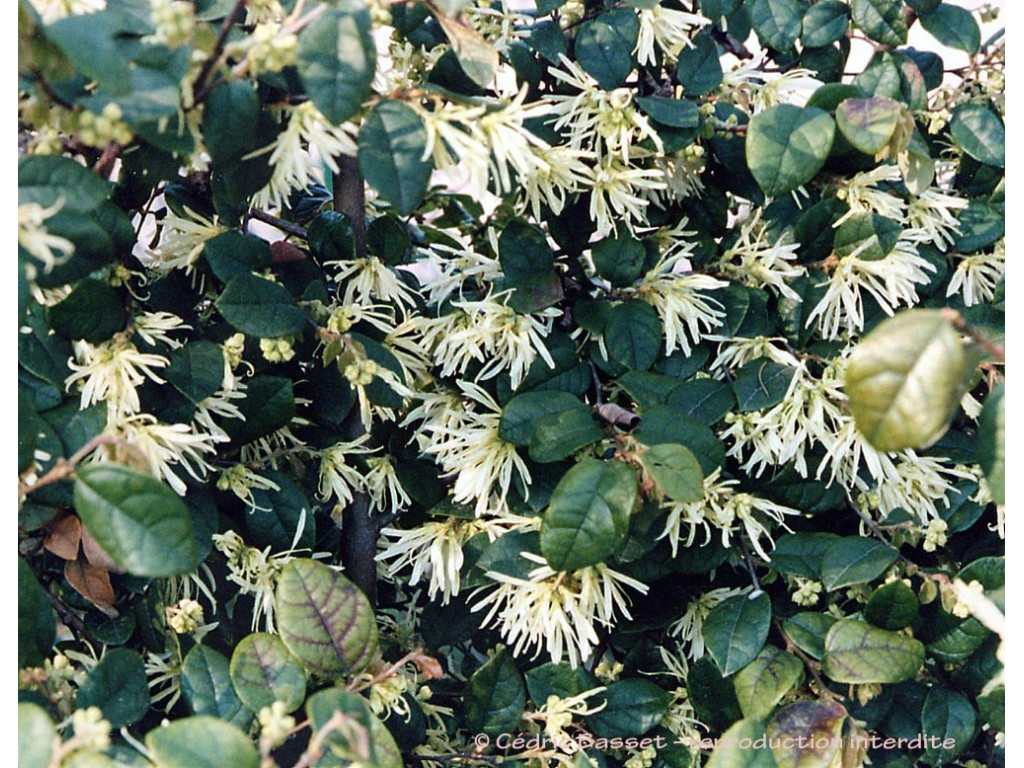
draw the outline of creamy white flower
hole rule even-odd
[[[350,122],[335,127],[317,110],[311,100],[300,104],[283,108],[289,116],[287,128],[280,133],[273,143],[253,153],[249,157],[270,153],[269,163],[274,172],[267,185],[254,196],[253,205],[263,208],[287,206],[289,196],[292,190],[306,188],[314,183],[323,183],[323,164],[336,174],[340,170],[335,157],[341,155],[356,156],[357,146],[353,137],[357,127]]]
[[[926,525],[940,516],[940,507],[948,509],[950,502],[948,496],[957,481],[974,479],[969,472],[945,466],[944,459],[917,455],[915,451],[909,449],[899,452],[892,463],[886,466],[884,474],[877,478],[877,485],[868,491],[866,500],[870,506],[877,509],[881,520],[897,509],[902,509],[916,518],[921,525]],[[859,477],[855,482],[858,488],[867,489],[867,483]]]
[[[656,60],[656,47],[663,51],[669,60],[674,60],[683,47],[692,47],[692,34],[711,22],[700,14],[671,9],[657,4],[652,8],[639,8],[637,12],[640,25],[637,44],[633,52],[637,54],[639,65],[654,64]]]
[[[365,444],[369,438],[368,434],[362,436],[353,441],[339,442],[322,453],[319,474],[319,497],[324,500],[334,497],[341,508],[345,507],[353,501],[354,493],[364,490],[364,480],[362,471],[356,466],[349,462],[351,457],[362,456],[371,453],[376,449],[368,448]]]
[[[930,187],[922,192],[921,196],[912,196],[906,215],[906,221],[911,229],[905,236],[916,242],[930,242],[943,252],[955,242],[955,235],[960,232],[960,223],[954,212],[966,209],[968,204],[966,199],[947,194],[934,187]]]
[[[647,593],[647,586],[602,564],[568,572],[555,571],[540,557],[524,551],[521,556],[539,565],[524,579],[492,571],[486,575],[498,585],[470,609],[475,612],[490,607],[482,623],[483,627],[498,625],[502,637],[513,645],[513,655],[519,655],[534,647],[533,659],[545,649],[554,663],[559,663],[565,654],[573,668],[589,658],[598,643],[597,626],[613,627],[619,615],[629,619],[629,599],[623,587],[629,587],[643,594]],[[475,594],[492,588],[483,586]]]
[[[536,21],[531,17],[514,11],[505,4],[494,7],[486,7],[469,4],[464,11],[466,17],[472,27],[478,31],[499,53],[506,54],[512,43],[528,34],[527,29]]]
[[[658,194],[663,205],[674,200],[681,200],[694,196],[700,196],[705,188],[701,175],[706,170],[706,150],[700,145],[695,143],[672,155],[657,155],[654,159],[655,164],[664,174],[666,188]]]
[[[800,302],[802,297],[785,281],[806,273],[805,267],[790,263],[797,258],[798,243],[782,244],[787,235],[781,235],[774,244],[767,240],[766,228],[761,221],[761,208],[741,224],[739,237],[735,243],[722,254],[719,263],[722,271],[738,281],[759,288],[771,287],[783,297]]]
[[[528,209],[538,221],[542,216],[542,206],[546,205],[556,217],[562,212],[568,195],[593,185],[593,171],[583,160],[594,160],[596,156],[591,152],[566,145],[557,145],[549,148],[539,148],[534,152],[539,162],[519,175],[520,189],[520,213]]]
[[[325,262],[325,266],[337,267],[336,280],[345,287],[340,299],[347,312],[353,304],[369,307],[376,307],[379,300],[393,302],[402,313],[415,306],[416,298],[414,291],[401,280],[396,271],[388,267],[376,255],[360,259]]]
[[[380,511],[396,512],[406,507],[411,503],[411,499],[398,478],[392,457],[386,455],[375,457],[370,457],[366,459],[369,471],[362,480],[370,500],[370,514]]]
[[[962,257],[958,262],[948,285],[946,295],[951,296],[959,293],[963,296],[964,304],[969,307],[989,301],[993,298],[997,287],[1005,272],[1005,251],[998,247],[993,253],[980,253]]]
[[[158,246],[149,252],[152,267],[161,274],[166,274],[176,269],[184,269],[187,275],[191,273],[202,252],[206,241],[226,231],[227,228],[218,224],[216,215],[209,219],[186,207],[187,218],[178,217],[170,208],[163,220]]]
[[[783,337],[771,337],[758,336],[750,338],[733,338],[724,340],[719,346],[718,353],[708,370],[717,378],[723,378],[725,373],[758,358],[767,358],[779,364],[800,368],[803,364],[787,349],[780,349],[778,345],[789,346]]]
[[[684,615],[670,625],[668,629],[670,635],[680,637],[682,642],[689,645],[689,658],[695,661],[703,657],[705,652],[705,646],[702,632],[704,622],[714,607],[728,599],[737,596],[747,594],[752,588],[720,588],[711,590],[691,600]]]
[[[31,0],[31,4],[39,14],[44,24],[49,24],[71,15],[94,13],[106,9],[106,0]]]
[[[455,245],[442,242],[433,243],[427,248],[420,249],[419,254],[422,258],[417,263],[420,267],[417,272],[422,290],[426,292],[429,304],[440,305],[458,290],[460,298],[463,285],[468,282],[472,284],[492,283],[504,275],[498,259],[479,252],[469,238],[453,230],[445,230],[445,234],[452,239]]]
[[[842,182],[836,194],[837,198],[846,201],[849,206],[849,211],[837,220],[833,226],[837,227],[856,214],[874,212],[882,216],[901,222],[905,219],[907,204],[903,199],[889,192],[876,188],[881,183],[898,183],[902,181],[902,174],[896,165],[888,164],[879,166],[868,171],[857,173],[851,178]]]
[[[143,339],[149,346],[154,346],[159,342],[165,344],[174,350],[184,345],[180,342],[168,335],[171,331],[192,329],[190,325],[185,325],[181,318],[169,312],[161,311],[157,312],[144,312],[132,318],[131,325],[137,335]]]
[[[63,207],[64,202],[62,198],[49,208],[43,208],[39,203],[26,203],[18,206],[18,245],[25,250],[42,264],[45,272],[49,272],[55,266],[74,253],[75,247],[71,240],[49,233],[45,226],[45,222]],[[34,278],[34,273],[29,273],[30,279]]]
[[[387,575],[392,578],[405,567],[412,566],[408,584],[415,587],[425,575],[429,576],[428,596],[432,601],[439,592],[442,596],[441,604],[447,604],[452,596],[458,595],[460,590],[460,571],[464,562],[463,545],[474,535],[485,529],[480,521],[452,517],[442,520],[432,520],[408,529],[401,529],[388,527],[381,530],[383,550],[376,557],[377,562],[387,562]]]
[[[596,223],[596,235],[603,236],[618,229],[617,223],[621,222],[632,232],[637,226],[647,226],[646,210],[650,202],[649,196],[667,188],[663,173],[657,168],[644,168],[627,165],[614,155],[606,155],[595,168],[589,208],[590,218]]]
[[[877,260],[864,260],[853,254],[839,258],[829,273],[826,292],[808,315],[807,326],[815,324],[825,339],[834,339],[845,333],[862,331],[864,326],[863,295],[867,293],[874,297],[880,308],[891,317],[899,305],[913,306],[917,301],[916,286],[929,283],[928,273],[936,272],[936,267],[918,255],[915,245],[905,240],[899,240],[894,248],[885,258]]]
[[[74,342],[75,359],[68,361],[68,367],[74,372],[64,381],[68,392],[76,382],[81,389],[81,408],[85,409],[96,402],[107,402],[108,418],[115,421],[126,415],[137,413],[141,407],[137,388],[148,379],[159,384],[166,383],[154,370],[168,366],[169,360],[164,356],[140,352],[133,343],[119,336],[95,346],[84,340]]]
[[[250,512],[268,509],[260,507],[256,504],[253,489],[280,491],[280,486],[269,479],[258,474],[243,464],[235,464],[220,473],[216,485],[219,490],[231,492],[246,504]]]
[[[763,537],[773,544],[769,528],[772,522],[781,524],[785,528],[785,516],[800,514],[796,510],[747,493],[737,492],[732,488],[739,483],[735,480],[720,480],[721,469],[718,468],[704,479],[704,497],[702,501],[690,503],[668,502],[662,505],[669,513],[663,530],[657,540],[668,537],[675,557],[683,532],[683,525],[688,528],[685,546],[693,544],[698,529],[703,529],[705,533],[704,545],[710,540],[712,527],[721,531],[722,545],[728,548],[731,537],[742,528],[758,555],[770,563],[770,558],[759,540]]]

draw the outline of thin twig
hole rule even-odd
[[[72,475],[78,463],[82,461],[87,455],[97,448],[103,445],[117,442],[121,439],[115,435],[107,433],[95,436],[69,459],[59,458],[51,469],[31,484],[27,484],[19,479],[19,495],[25,495],[45,486],[67,479]]]
[[[979,330],[967,323],[960,313],[950,308],[945,308],[939,311],[958,331],[967,335],[999,362],[1005,363],[1005,348],[993,342],[982,334]]]
[[[817,686],[819,696],[828,700],[835,701],[844,699],[845,697],[829,689],[820,675],[821,664],[810,657],[796,645],[785,631],[780,620],[774,614],[771,621],[781,636],[786,646],[786,651],[798,657],[804,664],[811,674]]]
[[[236,0],[235,4],[224,19],[213,49],[203,64],[193,85],[194,103],[197,104],[204,100],[209,90],[205,88],[208,79],[214,68],[221,58],[230,31],[235,22],[236,18],[244,7],[246,0]]]
[[[304,227],[273,215],[256,209],[250,209],[249,214],[250,218],[257,220],[275,227],[280,230],[289,234],[303,239],[307,239],[308,233]]]

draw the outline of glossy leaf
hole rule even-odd
[[[277,701],[283,702],[288,713],[298,708],[305,701],[306,687],[306,678],[302,668],[278,636],[266,633],[253,633],[243,638],[234,649],[230,663],[229,674],[234,689],[245,706],[256,713]]]
[[[822,671],[832,680],[843,683],[894,683],[909,679],[915,675],[924,662],[924,647],[920,641],[903,635],[877,628],[865,622],[851,618],[844,618],[835,623],[829,631],[825,643],[825,651],[822,661]]]
[[[601,88],[608,90],[620,87],[634,67],[633,53],[640,30],[640,25],[635,12],[628,8],[618,8],[603,13],[581,25],[575,39],[575,53],[579,63],[597,82]]]
[[[420,117],[413,109],[400,101],[384,100],[378,103],[365,122],[359,133],[359,165],[361,173],[369,184],[380,193],[382,199],[392,204],[400,215],[406,216],[414,210],[425,194],[433,167],[432,160],[424,157],[427,140],[427,135]]]
[[[114,729],[133,724],[143,718],[150,709],[150,695],[143,660],[139,654],[124,648],[109,649],[79,688],[75,703],[77,708],[84,709],[95,706],[100,708],[104,717]]]
[[[284,286],[248,272],[238,274],[229,281],[215,305],[232,326],[243,333],[257,337],[278,337],[300,333],[306,324],[306,315]]]
[[[192,715],[208,715],[228,722],[241,728],[247,728],[254,714],[243,704],[231,682],[229,660],[220,653],[204,645],[197,645],[186,655],[181,672],[181,691]]]
[[[802,108],[785,104],[772,107],[758,113],[751,119],[747,133],[746,144],[747,165],[764,194],[771,197],[778,197],[794,190],[814,177],[824,164],[830,152],[835,131],[835,123],[827,113],[815,108]]]
[[[891,546],[872,538],[850,537],[843,537],[832,543],[822,556],[821,574],[825,588],[830,591],[854,584],[870,581],[879,576],[897,560],[899,552]]]
[[[763,720],[772,712],[781,699],[803,679],[803,664],[797,657],[771,645],[766,645],[752,662],[735,674],[733,681],[736,695],[745,717]]]
[[[146,735],[146,745],[157,768],[222,768],[229,765],[235,768],[259,768],[259,756],[254,745],[240,729],[222,720],[207,716],[194,716],[176,720],[165,726],[153,728]]]
[[[669,709],[670,699],[669,693],[649,680],[630,678],[609,683],[607,689],[594,701],[604,701],[604,707],[599,711],[586,717],[588,725],[598,738],[625,738],[643,735],[659,724]]]
[[[729,598],[713,608],[704,622],[702,633],[705,644],[723,674],[728,677],[752,662],[764,645],[770,625],[772,609],[770,600],[766,594],[762,593],[754,597],[740,595]]]
[[[502,648],[486,662],[470,677],[466,691],[465,706],[467,726],[473,733],[483,733],[492,736],[513,731],[518,723],[526,704],[526,689],[521,675],[508,651]]]

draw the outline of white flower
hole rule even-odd
[[[768,526],[773,522],[780,523],[785,528],[785,516],[800,514],[796,510],[747,493],[738,493],[732,489],[739,482],[735,480],[720,480],[720,467],[704,479],[704,498],[700,501],[691,503],[669,502],[662,505],[669,513],[663,530],[658,539],[669,538],[674,557],[683,534],[683,525],[689,528],[685,547],[693,543],[698,529],[703,528],[705,535],[704,545],[710,540],[712,527],[720,529],[723,546],[728,547],[731,536],[742,528],[757,553],[766,561],[770,561],[770,557],[760,543],[762,537],[773,543]]]
[[[974,479],[970,472],[945,466],[941,458],[920,456],[915,451],[908,449],[899,452],[893,460],[883,465],[883,473],[876,477],[877,486],[870,490],[868,485],[861,477],[855,480],[856,487],[867,491],[867,500],[870,506],[878,509],[881,520],[899,508],[915,517],[920,524],[926,526],[940,516],[939,507],[948,508],[950,503],[948,495],[954,488],[955,481]]]
[[[997,287],[1005,272],[1005,253],[1003,248],[998,248],[992,253],[982,253],[965,256],[958,261],[946,291],[946,296],[953,296],[958,292],[962,294],[965,306],[972,306],[989,301],[993,298]]]
[[[876,189],[877,185],[888,182],[897,183],[903,181],[900,169],[895,165],[888,164],[879,166],[871,170],[855,174],[852,178],[842,183],[836,194],[837,198],[847,201],[850,210],[832,225],[837,227],[856,214],[874,212],[880,215],[900,222],[904,221],[907,205],[903,199],[883,190]]]
[[[353,304],[368,307],[376,307],[378,300],[394,302],[402,313],[416,305],[416,295],[398,276],[395,270],[388,267],[375,255],[359,259],[326,262],[325,266],[334,266],[338,268],[336,275],[337,281],[345,286],[341,301],[348,311]]]
[[[362,491],[364,487],[363,473],[359,468],[349,463],[350,457],[362,456],[375,451],[364,445],[370,436],[363,435],[353,441],[337,443],[323,452],[319,472],[319,497],[324,500],[334,497],[341,508],[345,507],[353,501],[354,493]]]
[[[191,273],[202,252],[206,241],[228,230],[218,224],[216,215],[210,220],[186,207],[187,218],[179,217],[169,209],[163,221],[158,246],[149,252],[152,262],[152,267],[161,274],[166,274],[176,269],[184,269],[187,275]]]
[[[592,160],[596,158],[591,152],[566,145],[557,145],[549,148],[539,148],[534,152],[539,162],[519,175],[521,203],[519,207],[520,212],[529,209],[537,220],[541,219],[543,205],[547,206],[556,217],[562,212],[568,195],[593,185],[593,170],[582,160]]]
[[[455,230],[445,230],[444,234],[456,244],[450,245],[444,241],[433,243],[419,252],[423,258],[417,262],[417,273],[422,289],[426,293],[429,304],[440,305],[458,289],[460,297],[463,284],[469,281],[477,283],[492,283],[504,275],[499,260],[476,250],[471,240]]]
[[[266,510],[255,503],[253,489],[279,491],[281,487],[276,483],[258,474],[243,464],[235,464],[220,473],[216,485],[219,490],[230,491],[246,504],[251,512],[258,510]]]
[[[290,192],[295,189],[304,189],[312,184],[324,181],[322,167],[324,163],[334,174],[340,170],[335,157],[339,155],[355,156],[358,148],[352,136],[357,130],[350,122],[335,127],[317,110],[312,101],[284,108],[290,113],[287,127],[278,136],[272,144],[253,153],[250,157],[270,152],[269,163],[274,172],[267,185],[254,196],[253,204],[261,208],[286,206]]]
[[[39,14],[44,24],[49,24],[71,15],[86,14],[93,13],[104,10],[106,6],[106,0],[31,0],[31,4]]]
[[[203,455],[216,455],[216,444],[222,439],[214,435],[197,433],[187,424],[163,424],[150,414],[140,413],[127,416],[110,425],[107,431],[119,438],[120,442],[105,446],[97,454],[97,458],[105,457],[120,463],[128,463],[134,454],[143,456],[153,476],[163,480],[178,494],[184,496],[188,486],[171,467],[182,467],[194,480],[201,481],[212,468]]]
[[[594,178],[589,210],[591,219],[595,222],[597,236],[603,236],[618,229],[617,224],[621,221],[630,231],[647,224],[646,210],[651,201],[645,195],[665,190],[667,186],[663,172],[657,168],[642,168],[628,165],[615,156],[607,154],[594,169]]]
[[[408,583],[414,587],[425,575],[429,575],[428,597],[433,600],[438,593],[442,594],[442,604],[447,604],[451,597],[460,594],[460,571],[464,561],[463,546],[467,540],[484,528],[479,521],[453,518],[437,521],[432,520],[409,529],[385,528],[381,530],[383,550],[375,557],[378,562],[393,561],[387,564],[387,576],[394,577],[401,569],[411,565],[412,569]]]
[[[899,305],[912,306],[918,301],[915,286],[929,283],[928,273],[937,271],[935,266],[918,255],[916,247],[906,240],[899,240],[891,252],[883,259],[865,260],[853,254],[839,258],[837,265],[831,268],[825,294],[808,315],[807,322],[808,327],[817,320],[817,326],[824,339],[834,339],[847,332],[860,332],[864,326],[863,293],[867,293],[874,297],[882,311],[891,316]]]
[[[680,637],[683,642],[689,644],[689,659],[696,661],[704,656],[705,648],[702,632],[704,622],[713,608],[730,598],[748,593],[751,587],[741,589],[735,588],[720,588],[708,591],[690,601],[684,615],[670,625],[668,630],[671,635]]]
[[[469,4],[464,11],[466,18],[474,29],[480,33],[500,54],[506,54],[511,44],[525,35],[527,27],[534,23],[534,19],[521,13],[514,12],[504,4],[496,7],[485,7]]]
[[[392,458],[388,455],[376,457],[370,457],[366,459],[370,469],[363,479],[363,483],[370,500],[369,512],[384,511],[396,512],[408,506],[412,501],[398,478]]]
[[[68,239],[49,233],[44,225],[46,220],[51,217],[63,207],[64,202],[62,198],[47,209],[36,203],[26,203],[18,206],[18,245],[41,263],[47,273],[72,254],[75,248],[74,244]],[[35,274],[30,273],[30,280]]]
[[[761,208],[741,224],[739,237],[733,246],[725,251],[720,260],[720,266],[724,272],[740,282],[759,288],[772,287],[783,297],[800,302],[801,296],[787,284],[786,280],[802,275],[806,272],[804,267],[789,263],[797,258],[798,243],[783,244],[784,234],[773,244],[766,240],[766,228],[761,221]]]
[[[475,503],[475,510],[478,517],[490,508],[491,496],[497,490],[497,509],[503,508],[514,472],[523,483],[525,492],[531,480],[527,465],[519,455],[515,445],[500,438],[498,434],[501,409],[489,394],[477,384],[459,380],[458,385],[470,403],[461,425],[449,428],[433,425],[423,425],[431,430],[432,440],[424,452],[437,458],[444,471],[444,477],[455,477],[452,500],[457,503]]]
[[[498,625],[503,638],[513,645],[513,654],[518,655],[534,647],[532,658],[536,658],[544,648],[554,663],[559,663],[566,654],[573,669],[589,658],[598,643],[596,626],[613,627],[618,615],[631,619],[624,585],[646,594],[647,586],[602,564],[581,569],[570,573],[554,571],[542,557],[524,551],[521,556],[539,565],[523,579],[496,572],[488,572],[487,576],[498,584],[493,590],[470,608],[474,612],[491,607],[482,623],[483,627]]]
[[[669,59],[674,60],[684,46],[692,47],[692,33],[711,22],[699,14],[672,9],[657,4],[652,8],[638,8],[640,28],[636,47],[633,52],[637,54],[639,65],[654,64],[656,60],[655,46],[661,49]]]
[[[788,345],[783,337],[771,337],[757,336],[750,338],[736,338],[726,339],[720,344],[718,353],[708,370],[717,378],[721,378],[729,371],[759,358],[765,357],[777,363],[798,368],[802,368],[802,363],[788,349],[781,349],[775,344]]]
[[[929,242],[943,252],[956,241],[954,235],[960,232],[960,223],[953,212],[966,209],[968,204],[966,199],[946,194],[932,187],[923,191],[920,196],[912,196],[906,216],[907,223],[912,229],[905,236],[916,242]]]
[[[183,346],[182,342],[177,341],[167,334],[172,331],[191,329],[191,326],[184,324],[181,318],[169,312],[160,311],[158,312],[145,312],[132,318],[131,324],[134,330],[148,345],[153,346],[160,342],[173,349]]]
[[[148,379],[161,385],[166,382],[156,374],[154,369],[166,367],[169,363],[168,358],[158,355],[140,352],[133,343],[119,336],[95,346],[84,340],[74,342],[75,360],[68,360],[68,367],[75,372],[66,379],[65,384],[68,391],[73,384],[79,383],[81,390],[80,408],[84,410],[96,402],[107,402],[108,418],[115,421],[126,415],[136,413],[141,409],[137,388]]]

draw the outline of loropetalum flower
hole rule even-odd
[[[989,301],[994,297],[998,284],[1005,272],[1005,251],[1001,240],[999,246],[991,253],[982,253],[963,256],[957,262],[946,292],[947,297],[958,293],[962,295],[965,306],[969,307]]]
[[[47,273],[74,252],[75,247],[71,240],[49,233],[45,226],[45,222],[63,207],[63,199],[46,208],[37,203],[26,203],[18,206],[18,245],[41,263]],[[30,274],[30,278],[35,276]]]
[[[639,581],[616,571],[604,564],[586,567],[572,572],[555,571],[538,555],[523,551],[520,556],[538,565],[524,579],[491,570],[486,575],[497,585],[481,587],[475,594],[492,590],[471,606],[474,612],[489,608],[481,626],[497,626],[503,638],[513,645],[513,654],[518,655],[533,649],[533,660],[545,649],[553,663],[559,663],[565,655],[573,669],[588,659],[599,641],[598,627],[613,627],[620,617],[629,619],[627,586],[645,595],[649,588]]]
[[[157,247],[149,252],[153,269],[162,274],[166,274],[176,269],[184,269],[187,275],[191,273],[203,250],[206,241],[226,231],[227,228],[218,224],[216,215],[209,219],[186,207],[186,217],[180,217],[169,209],[162,223],[160,237]]]
[[[681,642],[689,647],[687,655],[691,660],[695,661],[703,657],[705,653],[703,630],[704,623],[711,611],[718,605],[730,598],[749,593],[751,588],[719,588],[710,590],[690,600],[685,613],[669,626],[669,634],[680,638]]]
[[[110,340],[94,345],[84,340],[74,342],[75,360],[68,360],[68,366],[73,372],[64,382],[69,392],[74,384],[81,388],[81,406],[83,410],[94,403],[106,402],[109,419],[116,421],[125,416],[140,412],[141,406],[137,390],[147,379],[161,385],[165,382],[155,371],[168,365],[168,358],[156,354],[140,352],[130,340],[119,334]]]
[[[740,225],[738,240],[724,252],[719,261],[719,265],[723,273],[742,283],[756,287],[772,288],[782,297],[796,301],[802,300],[800,294],[787,284],[787,280],[805,274],[805,267],[791,263],[797,258],[798,243],[782,243],[786,235],[781,236],[773,243],[769,241],[765,226],[761,220],[760,208]]]
[[[662,505],[669,511],[664,528],[658,539],[668,538],[675,557],[684,532],[686,536],[685,546],[689,547],[694,542],[698,530],[703,529],[705,536],[702,545],[710,541],[713,528],[720,530],[723,547],[729,547],[732,536],[742,530],[759,556],[770,562],[770,557],[761,542],[763,537],[773,544],[770,528],[776,523],[786,529],[786,516],[799,515],[799,511],[751,494],[734,490],[738,480],[721,479],[721,469],[717,468],[704,479],[704,499],[691,503],[669,502]]]
[[[639,65],[654,64],[656,60],[656,49],[660,49],[670,60],[674,60],[683,47],[692,47],[692,35],[711,22],[700,14],[663,7],[659,2],[652,7],[639,8],[637,12],[640,23],[637,44],[633,52],[637,54]]]

